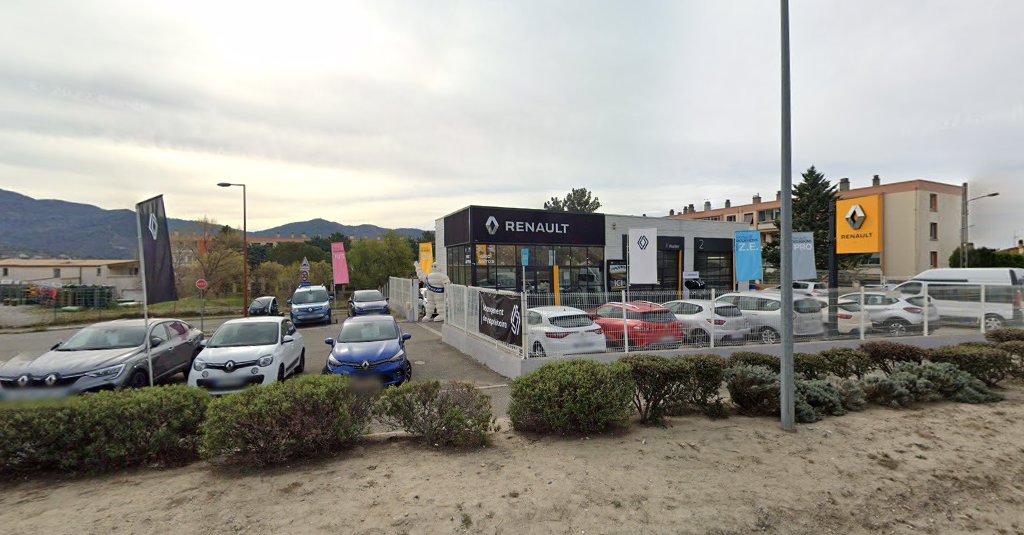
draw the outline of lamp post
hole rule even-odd
[[[962,218],[961,235],[960,258],[960,267],[964,268],[969,267],[967,245],[969,242],[969,235],[968,237],[969,227],[968,221],[969,215],[969,203],[981,199],[998,196],[1000,192],[995,192],[971,198],[968,198],[968,188],[965,182],[962,187]]]
[[[794,349],[793,331],[794,311],[793,293],[792,248],[792,169],[790,77],[789,0],[780,0],[781,66],[781,139],[780,238],[781,256],[780,260],[781,278],[781,332],[782,354],[780,361],[780,413],[782,430],[795,432],[795,393],[793,353]]]
[[[248,318],[249,289],[248,272],[248,257],[247,234],[247,215],[246,188],[245,184],[221,182],[217,184],[220,187],[242,186],[243,195],[243,285],[243,315]]]

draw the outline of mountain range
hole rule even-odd
[[[36,199],[11,191],[0,189],[0,256],[31,255],[56,256],[64,255],[75,258],[123,259],[136,257],[137,247],[136,224],[133,211],[125,209],[107,210],[93,205],[48,199]],[[392,229],[367,224],[351,226],[321,219],[291,223],[260,231],[249,231],[250,236],[280,237],[328,236],[335,231],[354,238],[377,238]],[[199,227],[195,221],[167,218],[170,232],[190,232]],[[418,229],[403,228],[394,230],[405,237],[419,238],[423,231]]]

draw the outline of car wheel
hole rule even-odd
[[[541,343],[538,340],[533,346],[532,356],[537,357],[545,357],[546,355],[545,351]]]
[[[140,388],[149,386],[149,380],[148,373],[144,370],[139,369],[132,373],[124,384],[124,388]]]
[[[690,333],[690,337],[693,341],[694,345],[698,347],[706,347],[710,345],[710,334],[705,331],[701,329],[696,329]]]
[[[298,375],[304,372],[305,362],[305,351],[304,347],[301,351],[299,361],[295,369],[294,370],[293,375]]]
[[[886,332],[893,337],[899,337],[907,335],[908,326],[905,321],[897,319],[887,321],[884,325]]]
[[[994,314],[987,314],[984,319],[984,326],[986,331],[1003,328],[1004,323],[1002,317]]]
[[[780,342],[780,336],[778,332],[774,329],[769,327],[764,327],[760,332],[761,343],[767,345],[776,344]]]

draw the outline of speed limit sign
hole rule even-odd
[[[309,280],[309,272],[307,271],[301,271],[300,274],[300,281],[303,282],[308,282]]]
[[[195,284],[197,288],[197,289],[205,291],[208,287],[208,283],[207,280],[203,279],[198,279]]]

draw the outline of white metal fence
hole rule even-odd
[[[627,352],[669,350],[683,348],[750,345],[753,351],[760,345],[781,342],[781,293],[777,290],[726,292],[707,290],[562,293],[523,293],[526,304],[522,356],[529,357],[604,352]],[[1021,286],[912,281],[901,285],[817,290],[794,290],[794,332],[798,341],[889,338],[916,335],[953,334],[985,331],[1004,326],[1019,326],[1022,322],[1022,290]],[[492,290],[453,285],[449,287],[449,323],[478,336],[479,292]]]
[[[415,321],[422,316],[422,305],[418,289],[419,285],[417,279],[410,279],[394,277],[390,277],[386,292],[392,312],[407,321]]]

